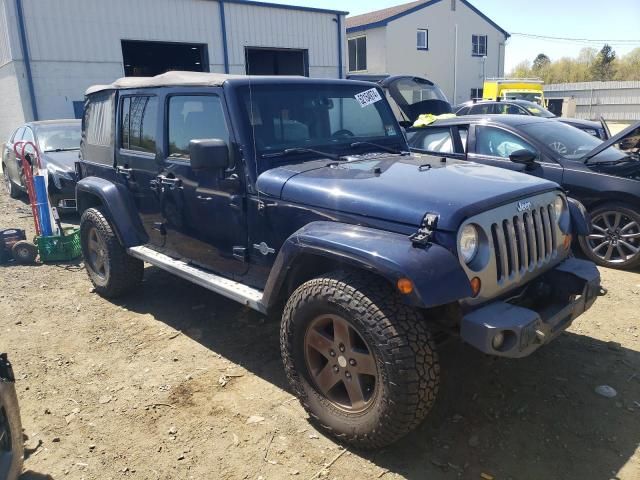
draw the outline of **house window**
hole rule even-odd
[[[417,32],[417,49],[422,50],[428,50],[428,30],[426,29],[418,29]]]
[[[349,71],[363,71],[367,69],[367,65],[366,36],[360,36],[362,37],[352,38],[348,40],[349,60]]]
[[[487,35],[472,35],[472,56],[487,56]]]
[[[471,90],[471,94],[470,98],[471,100],[476,99],[482,99],[483,97],[483,88],[472,88]]]

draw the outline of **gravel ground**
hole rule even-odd
[[[141,290],[114,303],[95,295],[80,262],[68,264],[0,267],[0,351],[8,351],[14,364],[27,446],[26,479],[297,479],[507,479],[640,479],[640,277],[638,273],[602,270],[603,283],[610,291],[564,335],[526,360],[506,360],[487,357],[456,341],[441,347],[442,389],[433,412],[420,428],[392,447],[371,454],[346,450],[314,429],[287,387],[279,355],[278,324],[160,270],[148,266]],[[18,227],[34,230],[26,203],[9,199],[3,191],[0,196],[1,228]],[[598,396],[593,389],[606,384],[618,391],[615,399]]]

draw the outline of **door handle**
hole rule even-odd
[[[132,168],[125,167],[121,166],[117,166],[116,168],[116,172],[128,178],[131,177],[133,170]]]
[[[159,175],[156,179],[160,184],[164,186],[168,186],[170,190],[173,190],[180,187],[181,181],[180,179],[167,177],[163,175]]]
[[[209,201],[213,200],[213,197],[207,196],[197,195],[196,199],[203,201]]]

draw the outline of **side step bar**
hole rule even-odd
[[[128,249],[128,254],[189,281],[228,298],[243,304],[262,313],[266,313],[266,307],[262,302],[263,292],[240,283],[208,272],[181,260],[177,260],[144,246],[136,246]]]

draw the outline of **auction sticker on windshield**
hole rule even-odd
[[[360,93],[355,95],[356,100],[359,102],[362,108],[375,103],[382,100],[382,98],[376,88],[373,88]]]

